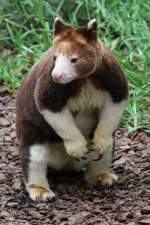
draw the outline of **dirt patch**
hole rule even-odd
[[[82,174],[67,174],[49,175],[52,189],[57,193],[57,198],[55,202],[51,203],[33,203],[28,197],[23,184],[18,154],[15,127],[15,101],[14,96],[9,95],[7,90],[4,86],[0,91],[0,176],[0,200],[1,204],[0,215],[0,225],[46,225],[50,224],[59,225],[110,225],[126,224],[131,225],[146,225],[150,224],[150,204],[149,200],[150,192],[150,136],[142,131],[138,131],[130,136],[123,129],[117,130],[115,135],[116,143],[116,149],[114,157],[113,167],[120,178],[117,184],[109,188],[100,186],[92,187],[88,186],[82,179]]]

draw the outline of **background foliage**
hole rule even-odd
[[[112,0],[114,1],[106,0],[35,0],[0,0],[0,51],[1,55],[0,62],[0,80],[8,86],[13,91],[16,89],[25,73],[28,71],[31,66],[43,53],[52,43],[52,31],[53,21],[56,16],[62,17],[65,21],[75,25],[82,25],[92,18],[96,18],[98,23],[98,34],[101,40],[113,51],[126,74],[129,80],[130,94],[130,98],[123,118],[122,123],[130,131],[142,127],[146,129],[150,129],[149,123],[150,119],[150,48],[150,7],[149,0]]]

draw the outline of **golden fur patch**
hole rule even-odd
[[[56,36],[54,40],[54,44],[57,49],[58,47],[58,50],[62,53],[66,54],[69,53],[69,54],[74,52],[75,50],[79,45],[84,46],[87,44],[87,40],[85,39],[83,35],[81,35],[77,29],[70,29],[72,28],[68,29],[59,35]]]
[[[43,197],[41,196],[45,193],[46,193],[50,192],[45,188],[41,186],[32,184],[32,185],[29,186],[29,188],[31,188],[35,189],[35,192],[39,194],[37,195],[41,198]]]

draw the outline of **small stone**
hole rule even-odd
[[[11,202],[7,203],[7,206],[12,207],[12,208],[18,206],[18,203],[16,202]]]

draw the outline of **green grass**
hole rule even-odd
[[[51,45],[52,39],[52,31],[53,21],[56,16],[59,16],[68,22],[74,25],[82,25],[92,18],[96,18],[98,23],[98,34],[101,40],[113,51],[126,74],[129,80],[130,96],[122,121],[122,125],[132,131],[140,127],[145,129],[150,130],[150,59],[150,7],[149,0],[133,0],[129,1],[123,0],[65,0],[58,0],[54,1],[50,0],[20,0],[6,1],[2,0],[0,6],[0,49],[1,53],[0,64],[0,80],[6,84],[13,91],[18,87],[22,78],[32,65],[43,53]]]

